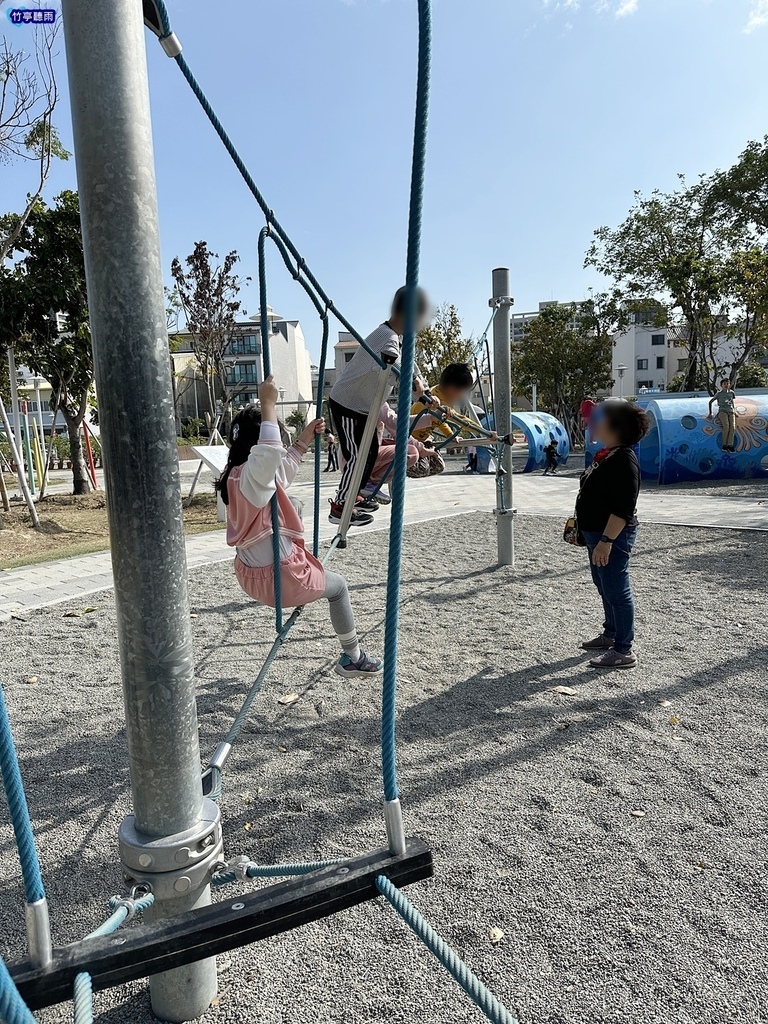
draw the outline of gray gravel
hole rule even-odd
[[[400,779],[409,833],[425,837],[434,849],[437,877],[410,889],[409,896],[525,1024],[758,1022],[768,1017],[765,853],[768,827],[764,750],[768,709],[765,607],[768,535],[661,527],[642,528],[635,565],[641,665],[637,672],[598,676],[586,667],[577,643],[599,625],[598,608],[582,553],[562,545],[558,521],[520,517],[517,527],[518,570],[495,569],[495,529],[489,516],[473,515],[408,528],[403,594],[403,650],[399,701]],[[75,940],[105,916],[104,899],[119,888],[114,834],[129,805],[112,593],[86,599],[99,610],[72,619],[64,614],[85,605],[58,606],[0,626],[3,672],[41,852],[58,941]],[[269,680],[230,766],[223,804],[228,855],[245,852],[262,861],[342,856],[383,846],[378,749],[379,688],[362,682],[346,685],[331,672],[335,647],[322,606],[309,609]],[[386,906],[377,902],[220,959],[221,998],[202,1021],[262,1024],[396,1022],[463,1024],[482,1019]],[[210,751],[227,727],[271,640],[271,616],[240,594],[227,563],[191,573],[203,751]],[[357,538],[341,558],[369,649],[382,649],[386,535]],[[21,890],[4,811],[0,828],[0,950],[17,957],[23,949]],[[110,1024],[143,1024],[152,1020],[144,983],[97,995],[97,1014]],[[38,1015],[47,1024],[71,1019],[71,1004]],[[296,689],[303,698],[286,710],[276,698]],[[492,926],[506,933],[497,947],[486,936]]]

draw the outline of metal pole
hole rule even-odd
[[[532,411],[537,413],[537,384],[533,382],[532,389]]]
[[[0,419],[8,437],[8,441],[11,452],[11,456],[16,465],[17,471],[17,477],[22,494],[29,510],[34,527],[39,528],[40,524],[34,501],[31,494],[24,474],[22,456],[18,449],[3,402],[0,396]]]
[[[221,853],[219,818],[200,831],[210,808],[203,800],[179,472],[166,322],[141,0],[63,0],[63,15],[91,329],[94,352],[118,620],[118,634],[134,812],[120,829],[122,867],[134,878],[145,868],[156,898],[151,916],[162,919],[210,903],[210,873],[201,848]],[[180,1023],[202,1015],[218,991],[214,958],[150,978],[151,1007],[159,1018]]]
[[[13,345],[9,345],[7,351],[7,357],[9,369],[11,404],[11,415],[17,447],[21,450],[23,444],[22,439],[21,419],[17,383],[18,381],[14,350]]]
[[[494,367],[495,385],[493,410],[496,432],[503,436],[511,430],[511,330],[510,311],[514,301],[510,296],[509,269],[497,268],[492,273],[492,298],[489,305],[499,305],[499,314],[495,317],[493,325],[494,347]],[[512,448],[508,445],[502,445],[500,457],[503,474],[500,486],[502,499],[497,510],[498,565],[514,565]]]
[[[41,405],[40,386],[40,377],[36,376],[33,380],[36,409],[36,416],[40,434],[40,441],[42,452],[42,456],[44,463],[47,459],[47,450],[45,441],[44,424]]]

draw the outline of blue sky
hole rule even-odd
[[[486,322],[491,269],[509,265],[518,310],[534,308],[540,299],[580,299],[597,279],[581,265],[594,228],[619,222],[631,204],[634,189],[673,188],[679,171],[694,175],[731,164],[748,140],[768,134],[768,0],[435,0],[432,99],[421,279],[435,301],[456,302],[467,331],[480,332]],[[168,8],[186,55],[274,209],[335,301],[365,334],[385,317],[391,293],[403,280],[416,54],[416,0],[169,0]],[[255,249],[262,218],[176,67],[148,35],[149,63],[164,263],[190,252],[196,239],[206,239],[218,253],[238,249],[244,274],[256,275]],[[313,355],[319,347],[319,331],[314,313],[275,255],[270,260],[270,303],[282,316],[301,319]],[[0,203],[4,210],[19,206],[25,191],[24,167],[0,167]],[[47,194],[75,185],[74,161],[56,168]],[[63,100],[59,121],[64,144],[72,143],[62,55]],[[242,294],[249,313],[257,310],[257,290],[251,285]],[[2,23],[8,34],[29,31]]]

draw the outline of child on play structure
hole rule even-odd
[[[414,440],[427,444],[434,430],[448,438],[452,437],[458,424],[475,435],[481,428],[477,421],[456,410],[456,406],[463,407],[469,403],[469,397],[474,381],[474,377],[468,363],[453,363],[446,366],[441,373],[439,382],[430,392],[445,413],[444,417],[453,421],[455,426],[427,414],[421,415],[413,431]],[[427,449],[427,458],[420,459],[409,473],[409,476],[429,476],[443,471],[444,465],[440,458],[440,465],[435,465],[434,456],[440,454]],[[417,416],[424,411],[424,405],[417,402],[412,408],[412,415]],[[498,436],[495,432],[490,435],[490,441],[496,441]],[[477,471],[476,465],[472,471]]]
[[[364,498],[374,497],[379,504],[391,504],[391,496],[387,484],[383,483],[391,474],[391,468],[395,453],[395,438],[397,427],[397,416],[388,403],[384,403],[381,408],[377,430],[379,447],[369,482],[360,492]],[[421,443],[410,437],[407,452],[407,468],[410,472],[427,450]]]
[[[334,670],[342,677],[366,677],[378,675],[383,669],[382,661],[365,653],[360,647],[346,581],[342,576],[329,571],[306,549],[303,538],[303,521],[287,490],[316,435],[324,433],[324,419],[313,420],[286,451],[283,446],[277,412],[278,390],[271,375],[259,387],[260,409],[250,406],[236,414],[230,429],[230,449],[227,464],[216,486],[227,508],[227,543],[236,548],[234,568],[238,582],[245,593],[262,604],[275,608],[275,599],[271,498],[277,494],[279,530],[281,598],[285,607],[299,607],[325,597],[329,602],[331,621],[342,647],[342,654]]]
[[[378,437],[375,433],[368,451],[361,451],[360,447],[367,419],[375,397],[382,369],[378,362],[361,346],[344,368],[329,394],[329,407],[341,448],[344,465],[338,490],[331,504],[329,519],[332,523],[341,523],[345,502],[351,499],[355,504],[350,526],[363,526],[374,522],[371,513],[377,506],[376,502],[360,502],[358,495],[350,495],[349,490],[357,461],[362,458],[365,462],[359,490],[363,490],[369,482],[378,452]],[[399,288],[394,297],[389,318],[365,339],[367,347],[380,356],[400,359],[401,339],[405,324],[407,289]],[[417,330],[427,321],[429,307],[424,290],[418,289],[416,298]],[[395,378],[384,398],[386,402],[392,392]]]

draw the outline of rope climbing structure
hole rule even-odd
[[[22,869],[27,907],[28,958],[9,969],[0,961],[0,1018],[7,1024],[31,1024],[33,1010],[73,997],[76,1024],[93,1021],[93,992],[142,977],[171,977],[179,966],[212,962],[216,955],[382,896],[494,1024],[515,1024],[511,1015],[435,932],[399,889],[433,874],[431,853],[421,841],[405,837],[397,770],[396,725],[399,610],[408,439],[414,424],[410,415],[410,388],[402,387],[399,394],[388,568],[381,734],[383,791],[388,848],[347,860],[260,865],[245,857],[222,860],[218,810],[197,829],[201,856],[198,867],[141,873],[129,855],[133,851],[125,825],[120,830],[124,872],[134,883],[129,893],[110,900],[111,917],[78,943],[56,948],[51,942],[44,888],[7,712],[0,688],[0,762]],[[364,346],[364,341],[328,297],[268,205],[183,57],[163,0],[143,0],[143,17],[169,56],[174,58],[266,218],[258,240],[262,346],[265,377],[271,370],[265,243],[273,241],[289,273],[309,296],[322,323],[322,338],[317,415],[321,413],[331,314]],[[413,378],[428,115],[431,42],[431,0],[417,0],[419,33],[418,74],[406,269],[407,305],[399,373],[406,383]],[[218,746],[203,776],[203,809],[215,807],[226,760],[273,661],[302,612],[299,607],[284,621],[280,591],[279,530],[277,511],[272,507],[276,599],[276,639],[225,740]],[[219,890],[233,882],[265,878],[288,879],[235,900],[220,900],[174,917],[151,917],[156,900],[167,898],[168,883],[188,882],[194,873],[198,886]],[[315,439],[315,527],[312,550],[318,554],[320,438]],[[115,941],[113,933],[145,910],[149,919]],[[179,850],[160,837],[146,858]],[[185,857],[194,859],[197,849],[187,835]],[[208,1004],[199,1001],[206,988],[197,985],[197,1016]],[[65,0],[65,14],[84,0]],[[341,543],[341,535],[331,545],[326,560]],[[393,368],[380,363],[385,381]]]

